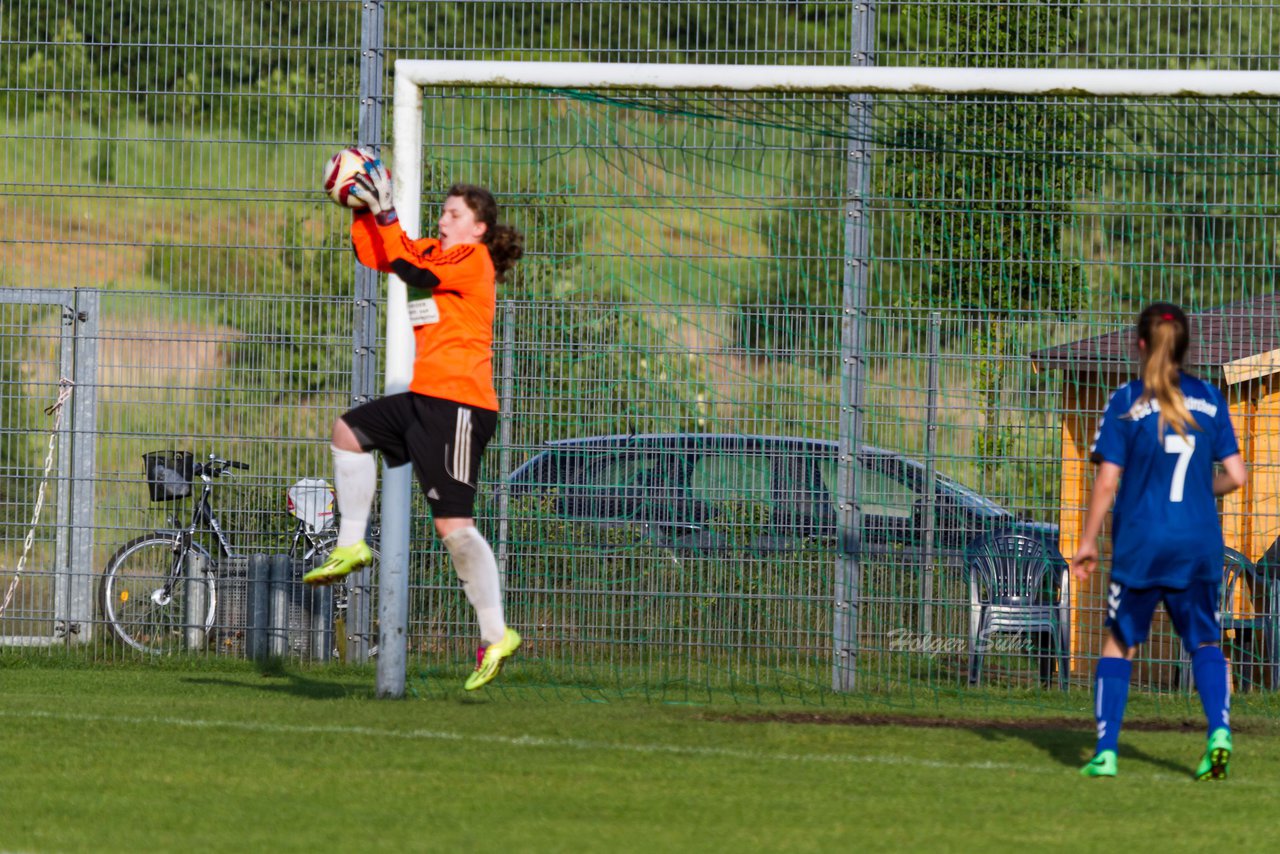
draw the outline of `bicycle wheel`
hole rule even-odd
[[[334,585],[333,610],[334,645],[333,656],[340,661],[347,660],[347,645],[353,637],[351,623],[348,619],[348,612],[354,589],[354,582],[349,578]],[[380,555],[377,540],[367,539],[373,557],[366,576],[367,580],[361,591],[369,600],[370,626],[364,636],[367,646],[367,657],[376,657],[378,649],[377,602],[378,588],[378,569],[380,565]],[[336,544],[336,534],[317,542],[315,547],[306,557],[308,567],[321,565]]]
[[[121,547],[112,557],[102,575],[99,588],[99,602],[103,618],[114,636],[129,646],[146,653],[163,654],[204,648],[215,618],[216,594],[212,571],[213,563],[207,551],[194,543],[183,551],[177,537],[155,534],[137,538]],[[185,564],[174,578],[172,571],[176,560]]]

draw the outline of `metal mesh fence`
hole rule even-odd
[[[1258,567],[1233,599],[1238,686],[1274,687],[1264,640],[1276,615],[1267,557],[1277,531],[1273,418],[1274,108],[1266,102],[886,98],[776,95],[721,100],[470,90],[428,95],[424,199],[462,178],[491,186],[529,249],[500,304],[495,365],[506,417],[485,461],[480,519],[505,568],[512,622],[527,632],[528,679],[554,685],[824,692],[842,669],[871,691],[907,683],[942,689],[970,684],[972,602],[963,553],[984,531],[1015,525],[1071,554],[1086,494],[1085,447],[1123,354],[1079,343],[1124,330],[1143,301],[1168,297],[1213,320],[1200,369],[1228,390],[1254,483],[1223,503],[1227,542]],[[3,527],[1,584],[9,586],[24,546],[60,375],[78,384],[23,577],[0,620],[5,645],[71,645],[100,660],[143,654],[106,631],[100,576],[122,543],[188,522],[195,500],[150,502],[141,455],[169,448],[247,462],[214,482],[213,505],[234,560],[211,534],[197,536],[231,592],[214,621],[232,637],[249,610],[239,570],[249,554],[289,552],[299,521],[285,510],[285,489],[302,477],[328,477],[328,425],[349,405],[379,394],[380,286],[349,254],[345,215],[315,191],[322,161],[341,145],[389,143],[389,71],[395,58],[480,58],[713,63],[1270,68],[1278,52],[1274,4],[621,2],[575,3],[209,2],[163,4],[27,3],[0,8],[0,126],[11,144],[0,199]],[[443,550],[417,526],[409,650],[426,667],[465,667],[476,641],[471,616]],[[1053,683],[1054,639],[1041,631],[992,648],[980,676],[1013,694]],[[1072,679],[1095,649],[1104,597],[1094,589],[1068,592]],[[1138,679],[1149,688],[1186,688],[1175,640],[1161,627]],[[850,557],[836,535],[842,470],[860,511],[857,589],[849,590]],[[611,447],[544,444],[609,435],[666,437]],[[848,359],[859,363],[858,398],[850,399]],[[851,293],[861,336],[848,350]],[[207,648],[245,655],[244,637]],[[861,607],[851,629],[840,629],[850,601]]]

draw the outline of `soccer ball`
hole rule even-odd
[[[355,176],[365,171],[365,164],[377,160],[376,156],[365,148],[345,148],[333,155],[326,163],[323,174],[323,189],[336,204],[344,207],[360,209],[365,207],[365,202],[358,197],[349,196]]]

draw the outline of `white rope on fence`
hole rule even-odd
[[[74,382],[64,376],[58,380],[58,393],[56,401],[44,410],[46,415],[52,415],[54,419],[50,434],[42,479],[38,488],[30,527],[24,539],[23,551],[18,561],[14,576],[0,605],[0,618],[3,616],[13,597],[25,569],[25,565],[34,542],[34,538],[42,511],[47,483],[53,463],[54,453],[64,405],[71,397]]]

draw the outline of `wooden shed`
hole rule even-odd
[[[1185,369],[1218,385],[1229,402],[1243,457],[1251,469],[1248,486],[1221,499],[1224,542],[1256,562],[1280,535],[1280,295],[1271,294],[1189,315],[1192,339]],[[1059,550],[1068,558],[1076,552],[1095,468],[1088,460],[1090,444],[1111,390],[1137,376],[1137,362],[1132,323],[1126,329],[1035,351],[1031,356],[1036,371],[1064,371],[1061,407],[1062,459]],[[1086,666],[1099,649],[1104,635],[1106,572],[1100,572],[1072,591],[1072,669]],[[1148,655],[1177,660],[1177,648],[1169,634],[1157,624]],[[1165,668],[1147,677],[1164,682],[1170,675]]]

